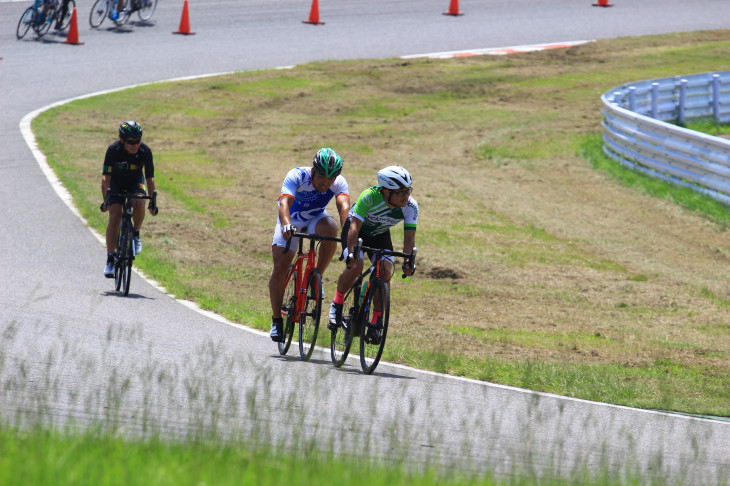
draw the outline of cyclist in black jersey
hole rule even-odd
[[[101,188],[103,197],[105,197],[109,188],[112,195],[130,192],[144,194],[155,191],[154,168],[152,152],[150,148],[141,141],[143,131],[141,126],[134,121],[121,122],[119,129],[119,140],[113,143],[108,147],[104,161]],[[106,231],[107,258],[104,273],[107,278],[114,278],[114,261],[113,256],[118,237],[118,232],[122,217],[122,199],[111,196],[104,210],[109,210],[109,219]],[[143,223],[145,215],[144,208],[145,200],[137,199],[134,203],[133,221],[134,229],[134,237],[133,242],[135,254],[141,253],[142,247],[139,231]],[[149,207],[151,215],[157,215],[157,208]]]
[[[62,28],[63,21],[68,13],[69,5],[69,0],[61,0],[60,13],[57,17],[57,21],[54,28],[58,30]]]

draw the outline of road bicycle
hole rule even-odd
[[[404,259],[403,268],[410,267],[412,276],[416,268],[415,261],[417,248],[413,248],[412,253],[408,254],[385,249],[367,247],[362,245],[362,239],[358,239],[358,244],[354,247],[353,256],[357,260],[361,251],[369,252],[375,262],[358,276],[353,286],[345,296],[342,319],[331,332],[331,357],[335,368],[343,365],[349,353],[354,337],[359,335],[360,343],[360,360],[362,369],[365,374],[371,374],[376,368],[382,355],[386,339],[389,322],[390,298],[388,280],[384,274],[385,270],[381,265],[383,256],[399,257]],[[407,278],[404,272],[403,278]]]
[[[148,196],[138,193],[126,193],[114,195],[110,195],[110,190],[107,190],[106,196],[100,208],[103,211],[109,204],[110,197],[114,196],[123,199],[122,220],[120,224],[118,240],[114,255],[114,267],[115,291],[122,291],[126,297],[129,293],[133,262],[135,258],[133,243],[134,232],[133,219],[133,204],[136,199],[145,199],[150,200],[149,207],[158,211],[156,203],[157,192],[153,191],[153,196]]]
[[[71,21],[73,11],[76,6],[75,0],[69,0],[67,4],[67,9],[62,18],[62,9],[57,0],[35,0],[34,4],[26,9],[22,14],[17,26],[16,33],[17,39],[22,39],[32,27],[36,34],[39,38],[46,34],[50,29],[52,25],[59,24],[59,29],[63,30],[67,29]]]
[[[118,0],[96,0],[92,7],[90,14],[89,21],[92,28],[98,28],[108,16],[118,27],[124,25],[129,19],[132,13],[137,12],[141,21],[148,21],[155,12],[158,0],[124,0],[121,10],[117,9],[119,5]]]
[[[301,359],[305,361],[311,357],[318,334],[323,295],[321,274],[316,267],[316,249],[321,241],[330,241],[341,242],[341,238],[315,234],[295,233],[295,237],[299,238],[298,248],[296,259],[292,264],[287,275],[281,313],[284,323],[284,341],[278,343],[279,354],[284,355],[288,352],[293,336],[295,324],[299,323],[299,350]],[[309,239],[309,250],[305,253],[303,249],[304,239]],[[289,251],[292,239],[289,239],[283,253]]]

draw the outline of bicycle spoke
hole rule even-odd
[[[318,334],[321,311],[322,300],[321,295],[321,276],[315,268],[309,276],[306,292],[304,305],[300,317],[299,339],[300,355],[302,359],[306,361],[310,358],[314,348]]]
[[[359,295],[359,285],[357,285],[346,295],[343,307],[342,323],[335,330],[331,331],[331,359],[335,367],[341,367],[344,363],[349,353],[354,335],[353,330],[355,326],[356,316],[356,305],[355,296]]]
[[[296,305],[296,291],[297,273],[292,265],[289,273],[288,282],[284,294],[282,308],[282,316],[284,319],[283,333],[284,331],[284,341],[277,343],[280,355],[286,355],[289,349],[293,335],[294,325],[294,316]]]

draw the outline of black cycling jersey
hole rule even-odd
[[[130,154],[124,148],[122,142],[118,140],[110,145],[107,150],[103,167],[103,175],[111,175],[112,181],[124,187],[136,184],[141,178],[144,170],[144,179],[149,179],[154,177],[154,168],[152,152],[150,148],[144,143],[141,144],[136,154]]]

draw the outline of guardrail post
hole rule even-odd
[[[679,103],[678,108],[677,121],[678,125],[684,126],[685,122],[685,115],[686,95],[688,80],[686,79],[680,79]]]
[[[635,112],[635,99],[636,87],[632,86],[628,88],[629,92],[629,105],[628,109],[633,112]]]
[[[651,98],[651,117],[655,119],[657,118],[658,106],[658,93],[659,83],[656,82],[652,83]]]
[[[622,92],[620,91],[616,91],[613,93],[614,103],[620,107],[621,107],[622,97]]]
[[[720,111],[719,107],[720,89],[719,84],[720,78],[720,74],[712,74],[712,93],[713,91],[712,99],[712,103],[713,115],[716,122],[720,124]]]

